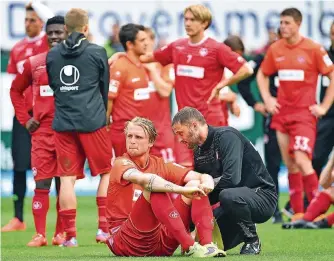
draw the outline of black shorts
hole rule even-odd
[[[25,171],[30,169],[31,167],[31,137],[29,133],[25,127],[21,125],[15,116],[14,116],[13,120],[12,139],[12,149],[13,167],[15,171]]]

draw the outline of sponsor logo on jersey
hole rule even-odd
[[[302,70],[295,70],[285,69],[283,70],[279,70],[278,72],[278,76],[280,81],[304,81],[304,71]]]
[[[204,74],[205,70],[203,67],[192,66],[186,65],[177,65],[176,75],[181,76],[183,76],[193,78],[202,79],[204,78]]]

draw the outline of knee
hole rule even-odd
[[[236,195],[229,190],[230,189],[225,189],[219,193],[219,199],[220,203],[223,208],[228,208],[232,206],[235,199],[236,199]]]
[[[45,179],[36,181],[36,189],[49,190],[51,186],[52,182],[52,178],[48,178],[50,179]]]

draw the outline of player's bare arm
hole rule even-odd
[[[203,190],[206,194],[209,194],[214,188],[214,183],[213,179],[210,175],[206,174],[202,174],[194,171],[189,171],[187,175],[185,176],[184,181],[186,183],[187,183],[192,180],[199,180],[200,182],[199,188]]]
[[[332,71],[326,76],[330,79],[330,83],[328,87],[327,88],[325,96],[321,104],[317,104],[310,106],[310,109],[311,113],[317,117],[321,117],[325,115],[330,107],[333,105],[334,99],[334,71]]]
[[[173,183],[166,180],[155,174],[143,173],[135,168],[131,168],[124,172],[123,179],[135,184],[139,185],[149,192],[171,192],[184,195],[185,197],[192,198],[206,195],[204,191],[197,187],[185,187],[179,186]]]
[[[207,103],[209,103],[213,100],[212,99],[218,95],[219,95],[219,91],[226,86],[230,86],[237,83],[242,80],[252,75],[253,73],[253,69],[246,63],[244,64],[243,64],[237,72],[232,76],[230,78],[224,79],[218,83],[214,89],[212,91],[211,95],[208,100]]]
[[[319,184],[325,189],[329,188],[334,182],[334,157],[332,156],[330,160],[328,162],[325,167],[322,171],[319,180]]]
[[[270,94],[269,85],[269,76],[265,75],[262,70],[261,67],[258,71],[256,78],[257,80],[257,84],[261,95],[264,101],[266,109],[270,114],[274,114],[279,112],[280,106],[277,101],[277,99]]]
[[[117,60],[123,56],[127,55],[126,54],[125,52],[116,52],[118,53],[114,53],[108,60],[108,62],[109,66],[113,65]]]
[[[24,104],[24,92],[32,83],[32,75],[30,67],[30,62],[29,65],[27,60],[22,68],[24,68],[22,74],[17,74],[12,84],[10,91],[12,102],[14,106],[15,112],[20,123],[31,133],[37,130],[40,124],[38,121],[29,115],[28,111],[21,111],[25,109],[24,105],[22,108],[21,104]]]
[[[158,68],[156,63],[146,63],[145,66],[149,71],[150,73],[150,77],[152,80],[154,84],[154,86],[156,90],[161,97],[169,97],[172,91],[173,87],[173,85],[162,78],[161,75],[159,68]]]

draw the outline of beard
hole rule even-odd
[[[190,129],[189,132],[188,137],[187,141],[188,140],[187,144],[188,149],[190,149],[194,150],[198,147],[199,137],[199,133],[194,133],[196,132]]]

